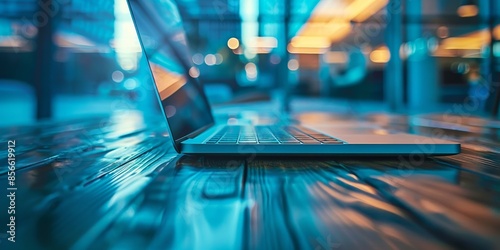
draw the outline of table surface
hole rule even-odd
[[[10,222],[6,212],[10,201],[5,198],[8,193],[8,140],[15,140],[16,178],[15,205],[16,243],[9,242],[6,225],[0,232],[0,249],[194,249],[257,248],[262,249],[447,249],[465,248],[476,249],[500,249],[500,127],[498,121],[447,115],[414,116],[379,114],[356,116],[315,113],[298,114],[290,117],[299,122],[313,121],[327,124],[346,119],[364,120],[377,123],[386,132],[400,131],[446,138],[462,142],[462,153],[454,156],[421,158],[417,157],[363,158],[279,158],[247,156],[213,157],[179,155],[174,151],[160,122],[150,122],[139,114],[130,112],[106,118],[86,119],[1,129],[0,158],[3,166],[0,170],[0,220],[0,226]],[[232,122],[243,117],[229,117]]]

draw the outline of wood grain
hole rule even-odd
[[[6,140],[17,140],[18,215],[18,249],[289,249],[451,249],[455,248],[492,249],[500,247],[500,158],[498,137],[490,136],[498,131],[447,132],[451,139],[462,141],[465,146],[461,155],[422,159],[400,158],[307,158],[209,157],[178,155],[173,149],[163,128],[140,123],[121,124],[121,117],[74,121],[4,129],[0,135],[0,161],[6,162]],[[395,124],[386,124],[387,128],[410,127],[401,116]],[[0,169],[0,183],[7,183],[6,166]],[[416,127],[411,130],[428,135],[433,132],[424,127]],[[0,224],[7,223],[6,213],[1,213]],[[7,200],[1,198],[0,207],[7,207]],[[6,191],[1,187],[0,196],[5,197]]]

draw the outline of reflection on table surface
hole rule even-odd
[[[375,124],[374,133],[398,131],[441,137],[462,142],[463,153],[455,156],[424,158],[413,157],[377,158],[264,158],[247,155],[232,158],[177,155],[173,149],[161,121],[143,117],[140,113],[129,113],[106,117],[3,129],[1,135],[0,157],[6,162],[7,140],[16,140],[17,177],[16,232],[19,241],[12,245],[2,239],[1,245],[23,249],[134,249],[197,248],[202,249],[246,248],[285,249],[448,249],[453,248],[490,249],[500,247],[500,163],[498,122],[479,118],[446,117],[442,115],[410,116],[371,113],[357,116],[345,114],[309,113],[295,114],[285,119],[303,123],[313,121],[335,124],[347,119]],[[251,112],[244,115],[218,115],[217,120],[237,124],[278,121],[283,118],[270,114],[260,119]],[[7,183],[6,167],[0,169],[0,183]],[[0,207],[8,207],[8,200],[0,199]],[[8,224],[5,212],[1,217],[0,224]],[[6,190],[2,187],[0,194],[5,198]]]

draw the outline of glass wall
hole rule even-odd
[[[403,45],[402,54],[405,64],[405,83],[407,87],[406,99],[409,106],[415,108],[424,108],[442,103],[454,103],[454,107],[465,106],[470,114],[482,114],[493,111],[495,96],[495,81],[497,69],[495,42],[498,38],[496,13],[498,13],[499,4],[495,1],[484,0],[472,1],[438,1],[423,0],[419,1],[405,1],[406,8],[403,31],[405,43]]]
[[[489,40],[498,38],[495,11],[499,9],[495,1],[485,0],[472,1],[418,0],[372,0],[368,1],[346,0],[290,1],[278,0],[236,1],[180,1],[194,53],[193,61],[200,66],[201,78],[208,85],[226,86],[229,93],[237,93],[250,87],[256,89],[282,87],[295,96],[323,97],[327,98],[382,102],[389,110],[424,112],[447,110],[455,104],[473,100],[478,114],[492,111],[494,104],[494,89],[489,78],[494,77],[495,46]]]
[[[500,29],[498,17],[500,3],[494,0],[264,0],[255,1],[235,0],[177,0],[190,45],[192,61],[199,70],[193,71],[203,84],[210,99],[214,104],[270,101],[277,95],[284,96],[285,104],[297,99],[320,99],[335,101],[364,103],[376,110],[404,112],[466,112],[471,115],[490,114],[498,107],[498,64]],[[2,113],[7,117],[13,117],[11,123],[28,123],[40,118],[63,119],[88,115],[106,114],[120,107],[149,110],[155,107],[152,89],[142,83],[148,77],[146,65],[141,65],[141,54],[124,0],[106,1],[58,0],[45,1],[29,0],[0,0],[0,102]]]
[[[68,119],[89,116],[104,116],[119,110],[141,109],[150,111],[155,109],[152,88],[141,84],[149,69],[140,64],[141,52],[125,0],[109,1],[60,0],[42,1],[0,0],[0,73],[0,108],[2,117],[0,125],[19,124],[27,124],[40,119]]]

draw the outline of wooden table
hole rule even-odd
[[[452,248],[487,249],[500,248],[500,155],[498,122],[464,117],[438,115],[430,116],[415,116],[372,114],[350,118],[375,122],[390,132],[394,130],[449,138],[463,142],[462,154],[448,157],[414,158],[260,158],[250,155],[222,158],[178,155],[172,148],[160,122],[149,122],[137,112],[105,118],[86,119],[3,129],[0,135],[0,157],[3,166],[0,170],[1,249],[226,249],[448,249]],[[16,243],[9,243],[6,224],[11,220],[7,215],[8,204],[8,140],[15,140],[15,212]],[[346,117],[327,114],[310,113],[293,116],[296,120],[304,122],[312,118],[328,123]]]

